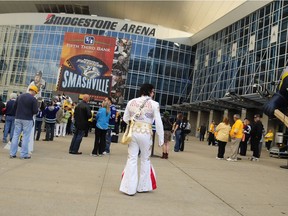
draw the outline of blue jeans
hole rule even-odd
[[[34,121],[32,120],[27,120],[15,119],[15,126],[12,140],[10,150],[10,155],[12,156],[16,156],[18,148],[18,146],[19,138],[21,134],[21,132],[23,132],[22,145],[20,155],[21,159],[23,157],[27,157],[29,156],[28,151],[28,146],[30,141],[31,133],[33,127]]]
[[[4,129],[3,142],[7,142],[8,133],[10,133],[10,140],[12,140],[14,130],[14,126],[15,116],[6,116],[5,124]]]
[[[111,138],[111,134],[112,130],[110,129],[108,129],[106,135],[106,144],[105,151],[106,153],[110,153]]]
[[[70,146],[69,151],[69,153],[77,153],[79,150],[82,139],[85,133],[85,130],[78,130],[76,127],[75,130]]]
[[[175,135],[175,142],[174,151],[177,152],[178,152],[180,148],[181,138],[181,130],[176,130]]]

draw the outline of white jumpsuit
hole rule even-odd
[[[159,146],[162,146],[164,142],[164,134],[162,121],[161,119],[159,106],[158,102],[153,101],[150,97],[146,96],[141,96],[141,97],[130,100],[127,105],[124,114],[123,119],[127,124],[131,118],[135,113],[139,112],[139,108],[144,102],[148,98],[150,98],[145,104],[141,112],[140,116],[135,119],[135,124],[132,131],[133,131],[132,140],[128,147],[128,157],[126,165],[122,174],[122,178],[120,187],[120,191],[129,195],[133,195],[137,192],[144,192],[148,191],[155,190],[157,186],[156,183],[156,177],[154,169],[150,161],[151,150],[152,142],[152,134],[151,125],[155,120],[156,131],[159,137]],[[139,150],[141,151],[140,158],[141,156],[140,176],[138,181],[138,176],[137,163]]]

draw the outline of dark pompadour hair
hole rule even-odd
[[[142,95],[146,96],[150,96],[151,91],[155,88],[154,87],[152,84],[146,83],[142,85],[139,92],[139,96],[143,96]]]
[[[113,103],[112,98],[113,97],[107,97],[107,99],[111,102],[109,103]]]

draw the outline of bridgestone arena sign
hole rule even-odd
[[[126,23],[122,25],[115,21],[104,20],[100,19],[83,18],[75,17],[71,17],[57,16],[54,14],[49,14],[46,19],[45,23],[43,24],[50,25],[55,25],[74,26],[90,28],[101,29],[105,30],[118,31],[127,33],[145,35],[154,37],[155,35],[156,29],[151,27],[148,27],[140,25],[128,24]]]

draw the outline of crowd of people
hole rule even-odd
[[[80,147],[83,137],[87,136],[92,127],[95,128],[95,133],[94,146],[91,152],[91,156],[95,157],[99,157],[110,153],[111,138],[114,133],[124,132],[127,124],[138,108],[143,106],[140,113],[135,118],[135,124],[133,130],[133,138],[128,147],[128,155],[127,162],[124,169],[120,186],[120,191],[133,196],[136,192],[144,192],[156,189],[156,176],[155,171],[149,159],[151,154],[152,136],[152,125],[155,125],[156,132],[159,136],[159,145],[164,150],[161,158],[168,159],[170,141],[175,137],[174,152],[184,151],[185,141],[185,137],[190,131],[190,124],[187,119],[181,112],[175,121],[171,118],[170,113],[166,111],[161,119],[159,104],[153,98],[155,93],[153,85],[144,83],[140,89],[140,97],[129,101],[122,117],[111,100],[113,99],[108,97],[103,100],[102,105],[97,112],[92,111],[88,103],[90,98],[90,95],[83,95],[81,102],[77,104],[72,102],[71,98],[63,94],[55,97],[48,101],[44,101],[39,95],[39,88],[31,83],[26,92],[18,96],[14,93],[10,94],[10,99],[1,109],[1,114],[3,113],[6,118],[3,136],[3,143],[10,143],[10,158],[16,158],[19,145],[21,144],[20,159],[30,159],[33,149],[33,143],[40,140],[48,142],[54,141],[55,137],[64,137],[68,134],[73,134],[68,152],[75,155],[81,155]],[[141,165],[139,182],[137,175],[137,165],[138,155],[140,155]],[[43,131],[45,132],[42,139],[40,139]]]
[[[216,159],[224,159],[225,149],[227,143],[230,142],[231,143],[229,155],[227,158],[227,161],[233,161],[242,160],[241,156],[246,156],[247,147],[250,142],[251,150],[254,152],[250,160],[253,161],[259,161],[260,156],[262,147],[262,142],[264,138],[265,142],[265,146],[269,152],[274,135],[271,129],[265,135],[265,131],[261,121],[261,117],[258,113],[254,115],[254,122],[250,123],[249,119],[245,118],[242,122],[238,113],[233,116],[234,123],[230,126],[228,117],[224,117],[222,122],[217,125],[215,123],[212,119],[208,132],[208,136],[207,140],[209,145],[218,146],[218,153]],[[200,141],[204,140],[205,129],[203,130],[201,125],[200,132]]]
[[[29,147],[31,142],[40,140],[43,123],[45,124],[45,137],[42,141],[53,141],[55,137],[64,137],[68,134],[73,134],[68,152],[74,155],[81,155],[80,147],[83,137],[87,136],[93,126],[95,130],[94,146],[90,155],[94,157],[100,157],[110,153],[111,139],[113,133],[124,132],[126,126],[132,118],[135,122],[132,129],[132,140],[128,146],[128,155],[126,164],[123,171],[119,190],[128,195],[132,195],[153,190],[157,188],[155,171],[150,161],[152,141],[152,126],[155,125],[155,130],[158,135],[159,146],[162,148],[162,159],[168,159],[170,148],[170,142],[175,140],[174,152],[179,152],[184,151],[186,137],[191,131],[191,127],[187,117],[182,113],[178,113],[175,121],[171,116],[169,112],[160,113],[159,103],[153,100],[155,92],[153,84],[143,84],[140,89],[140,93],[139,97],[133,99],[128,102],[123,116],[120,115],[110,97],[105,98],[97,112],[92,111],[88,103],[90,98],[87,94],[83,95],[81,102],[77,104],[72,102],[71,98],[59,95],[46,103],[39,97],[35,97],[38,93],[38,88],[31,84],[27,92],[18,96],[14,93],[10,94],[10,99],[7,103],[1,110],[1,114],[5,114],[6,119],[3,136],[3,143],[11,142],[10,151],[10,158],[16,158],[20,139],[22,144],[20,155],[20,159],[30,159],[33,148]],[[212,121],[208,130],[208,145],[218,145],[218,150],[217,159],[224,159],[225,151],[227,142],[231,142],[231,147],[227,161],[235,161],[239,160],[238,155],[246,157],[247,145],[249,141],[253,152],[252,161],[258,161],[260,156],[260,145],[264,129],[259,115],[255,115],[252,124],[247,118],[242,122],[239,115],[233,115],[234,123],[230,126],[228,118],[224,117],[223,121],[217,125]],[[270,149],[273,138],[273,132],[270,130],[265,136],[267,150]],[[206,128],[203,124],[199,129],[200,135],[200,142],[204,140]],[[137,169],[138,157],[141,161],[139,175]]]

